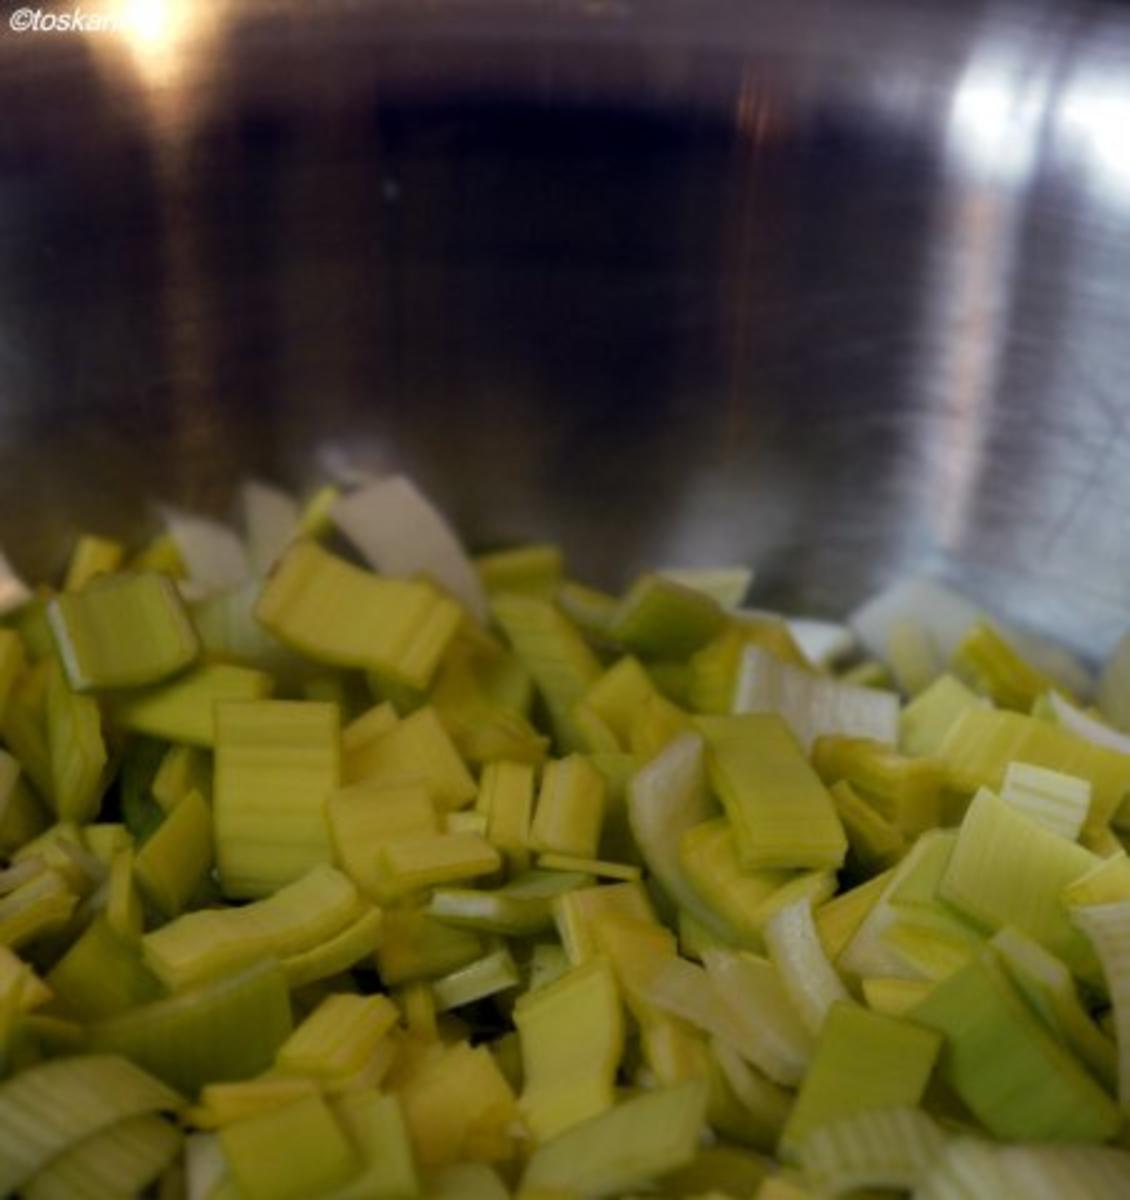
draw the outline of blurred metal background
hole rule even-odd
[[[1101,654],[1130,621],[1130,8],[1114,3],[989,0],[907,4],[896,0],[543,0],[539,3],[327,0],[122,0],[81,11],[129,11],[136,21],[121,32],[13,31],[17,2],[3,0],[0,40],[0,540],[29,572],[56,568],[76,530],[135,532],[147,499],[171,500],[222,512],[243,473],[308,483],[326,457],[411,470],[480,545],[548,534],[563,539],[580,575],[612,586],[642,563],[753,562],[762,603],[838,613],[902,570],[927,565],[1020,619]]]

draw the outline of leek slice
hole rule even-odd
[[[574,875],[581,874],[625,882],[636,881],[642,877],[642,870],[635,865],[611,862],[604,860],[574,855],[554,853],[543,853],[538,856],[537,862],[538,868]]]
[[[433,981],[432,988],[438,1010],[443,1012],[484,999],[517,986],[520,981],[519,972],[508,949],[504,945],[484,957]]]
[[[379,900],[388,893],[388,882],[380,862],[380,849],[388,839],[432,835],[439,833],[439,821],[429,792],[423,783],[380,785],[362,783],[332,791],[327,802],[326,813],[335,854],[345,872],[368,897]]]
[[[149,789],[153,797],[166,813],[170,812],[176,805],[194,790],[205,800],[211,800],[213,771],[211,756],[201,748],[189,745],[171,746],[161,759],[160,765],[152,779]]]
[[[849,859],[864,876],[873,875],[888,867],[902,857],[906,849],[906,840],[901,830],[863,800],[845,779],[832,784],[829,790],[849,841]]]
[[[331,1109],[320,1096],[305,1096],[269,1113],[229,1124],[218,1132],[227,1163],[241,1195],[251,1200],[301,1200],[339,1188],[360,1172],[360,1158]]]
[[[774,617],[756,617],[733,622],[690,658],[691,676],[689,686],[689,697],[692,708],[701,713],[724,714],[731,711],[744,648],[751,645],[759,646],[783,660],[803,668],[809,665],[784,622]]]
[[[914,1195],[922,1200],[977,1200],[984,1195],[1018,1197],[1028,1200],[1120,1200],[1130,1183],[1130,1154],[1106,1147],[1029,1145],[1001,1146],[968,1138],[960,1138],[950,1142]]]
[[[1118,1057],[1114,1043],[1098,1029],[1083,1006],[1069,971],[1061,961],[1015,929],[1007,927],[992,938],[991,944],[1001,959],[1011,981],[1049,1028],[1088,1068],[1103,1085],[1112,1091],[1117,1087]]]
[[[1115,1133],[1123,1120],[1115,1104],[1069,1052],[1056,1041],[1009,983],[989,951],[971,960],[967,966],[936,985],[926,1000],[910,1012],[914,1022],[945,1035],[947,1048],[941,1064],[944,1078],[992,1135],[1004,1139],[1060,1141],[1105,1141]]]
[[[3,737],[7,746],[23,768],[39,795],[50,798],[53,790],[52,766],[48,746],[46,727],[46,707],[48,683],[53,664],[49,657],[31,664],[15,684],[4,716]]]
[[[874,1011],[896,1017],[904,1016],[927,996],[933,985],[933,981],[922,979],[908,979],[893,977],[874,977],[861,980],[861,987],[865,1003]]]
[[[405,476],[395,475],[373,481],[340,497],[332,507],[332,520],[373,568],[388,575],[403,577],[428,576],[436,581],[468,608],[477,620],[485,621],[487,614],[486,593],[480,577],[448,522],[422,492]]]
[[[544,769],[536,807],[530,829],[530,844],[533,849],[587,858],[595,857],[598,849],[605,802],[604,778],[584,757],[572,755],[567,758],[549,762]]]
[[[584,637],[595,646],[607,646],[611,644],[610,626],[617,607],[616,597],[597,589],[566,578],[561,584],[552,598],[560,610]]]
[[[529,594],[544,600],[552,600],[563,578],[564,572],[564,556],[560,547],[550,543],[533,543],[477,556],[473,561],[480,580],[488,593],[518,593]]]
[[[1060,895],[1061,901],[1069,908],[1081,906],[1111,903],[1130,899],[1130,858],[1123,852],[1101,861],[1089,871],[1064,887]]]
[[[0,1085],[0,1194],[8,1195],[21,1188],[52,1161],[88,1137],[129,1118],[181,1107],[181,1097],[132,1063],[118,1056],[97,1054],[53,1060],[24,1071]]]
[[[1001,799],[1023,813],[1035,822],[1070,841],[1078,840],[1091,804],[1091,786],[1089,781],[1025,763],[1013,762],[1007,766]]]
[[[771,957],[804,1025],[815,1035],[820,1033],[828,1012],[836,1003],[849,1000],[847,989],[825,955],[813,918],[811,903],[806,899],[782,909],[772,917],[765,927],[764,936]]]
[[[342,777],[348,784],[364,778],[368,770],[367,757],[370,748],[384,735],[397,726],[398,718],[394,706],[386,701],[375,705],[353,720],[342,729]]]
[[[1003,637],[986,622],[978,621],[968,629],[953,652],[953,664],[958,673],[970,678],[979,688],[1001,706],[1027,712],[1038,697],[1053,686],[1052,681],[1024,659]]]
[[[0,627],[0,720],[4,716],[14,686],[18,678],[27,670],[27,657],[22,639],[16,630]]]
[[[336,993],[328,996],[290,1035],[277,1051],[276,1064],[283,1073],[327,1080],[348,1076],[361,1068],[372,1056],[380,1043],[398,1022],[399,1014],[393,1002],[383,995],[362,996]]]
[[[425,705],[376,738],[366,748],[362,759],[353,758],[353,782],[399,783],[418,779],[425,783],[440,809],[458,809],[471,802],[477,793],[475,783],[433,708]]]
[[[811,1181],[821,1196],[831,1197],[871,1188],[911,1191],[926,1175],[945,1147],[946,1139],[938,1125],[925,1113],[911,1106],[866,1110],[825,1124],[813,1130],[801,1143],[798,1156],[807,1180]]]
[[[254,610],[262,588],[262,582],[256,579],[245,584],[238,589],[209,596],[192,606],[192,617],[205,654],[213,661],[233,663],[265,672],[289,691],[298,687],[311,673],[312,665],[270,635],[255,619]]]
[[[378,940],[383,920],[383,913],[374,907],[325,941],[308,949],[282,958],[281,965],[290,987],[295,988],[336,975],[351,968],[372,953]]]
[[[21,1193],[27,1200],[110,1200],[117,1197],[133,1197],[144,1192],[172,1162],[181,1148],[182,1136],[172,1125],[157,1115],[143,1115],[125,1119],[94,1134],[60,1154],[26,1184]]]
[[[542,1142],[579,1123],[613,1107],[615,1075],[624,1050],[624,1022],[618,990],[611,968],[605,960],[596,959],[565,974],[555,982],[523,996],[515,1006],[514,1021],[520,1036],[525,1087],[520,1100],[521,1111],[535,1138]]]
[[[420,689],[428,685],[462,618],[458,605],[428,582],[386,579],[360,569],[326,551],[313,541],[303,539],[293,544],[277,563],[263,590],[256,609],[257,619],[276,639],[316,661],[388,674],[394,679]]]
[[[187,575],[187,569],[175,541],[169,533],[163,533],[154,537],[127,561],[127,566],[133,570],[146,570],[159,571],[174,579],[184,579]]]
[[[783,718],[807,752],[818,737],[832,734],[873,739],[894,745],[898,734],[899,700],[895,693],[847,684],[785,662],[759,646],[751,645],[742,651],[732,709],[734,713],[777,713]]]
[[[63,929],[74,911],[78,899],[61,873],[54,869],[47,869],[0,898],[0,944],[17,949]]]
[[[629,743],[632,726],[636,719],[640,706],[657,694],[657,689],[648,673],[637,659],[629,656],[620,659],[601,675],[585,695],[583,704],[598,716],[612,733],[617,743],[614,750],[625,748]]]
[[[633,652],[656,657],[682,658],[696,651],[722,631],[727,623],[726,615],[713,598],[662,575],[644,575],[637,580],[618,603],[609,623],[609,636]]]
[[[899,748],[903,754],[913,757],[931,756],[938,751],[950,728],[961,714],[969,709],[986,707],[988,702],[979,696],[953,675],[943,674],[921,691],[903,708],[899,717]]]
[[[114,724],[120,729],[166,740],[210,748],[215,744],[214,709],[221,702],[260,700],[270,695],[274,683],[266,673],[244,667],[218,663],[202,665],[168,683],[130,693],[120,693],[110,700],[110,711]]]
[[[6,947],[0,947],[0,1012],[8,1011],[8,1006],[19,1012],[28,1012],[52,999],[52,991],[44,983],[29,964],[24,963],[19,956]]]
[[[228,897],[251,898],[261,896],[301,877],[310,868],[331,859],[331,845],[325,813],[327,797],[341,782],[337,707],[327,703],[263,700],[243,703],[226,703],[216,706],[216,754],[214,812],[217,866],[222,889]]]
[[[571,963],[576,966],[595,956],[599,950],[597,931],[610,916],[622,916],[649,925],[657,925],[654,912],[643,887],[637,882],[573,889],[558,896],[554,902],[554,916],[559,936]]]
[[[534,800],[534,768],[529,764],[498,761],[486,764],[479,782],[478,804],[487,815],[487,837],[503,854],[511,870],[522,870],[528,865],[530,829]]]
[[[101,728],[101,714],[96,701],[71,690],[58,664],[53,662],[48,675],[46,702],[46,730],[51,769],[52,797],[59,819],[83,822],[91,820],[98,811],[104,782],[107,754]]]
[[[471,962],[483,954],[484,946],[482,939],[473,932],[449,926],[431,917],[418,908],[385,911],[376,951],[377,966],[382,980],[389,987],[443,975]]]
[[[105,914],[108,924],[120,937],[129,941],[135,941],[140,937],[143,927],[143,915],[140,898],[134,885],[133,868],[135,856],[132,847],[126,847],[116,853],[111,863],[107,883]]]
[[[501,595],[492,600],[492,612],[517,655],[533,678],[548,707],[555,734],[561,748],[566,752],[585,748],[572,716],[573,709],[602,674],[599,661],[577,629],[564,614],[548,602],[527,596]]]
[[[778,1147],[785,1160],[796,1161],[809,1135],[832,1121],[870,1110],[917,1105],[923,1096],[944,1041],[932,1030],[849,1003],[837,1003],[829,1010],[812,1060]]]
[[[89,1043],[95,1049],[123,1054],[185,1094],[193,1094],[206,1083],[247,1078],[271,1066],[276,1051],[291,1031],[291,1012],[286,980],[277,964],[266,960],[233,974],[229,974],[89,1025]]]
[[[743,1144],[769,1152],[776,1144],[787,1121],[793,1098],[792,1093],[770,1082],[749,1066],[733,1048],[715,1037],[711,1042],[710,1081],[712,1085],[711,1104],[707,1112],[722,1132],[733,1136]],[[732,1110],[720,1120],[719,1107]]]
[[[420,1188],[406,1125],[396,1097],[380,1095],[371,1088],[338,1097],[332,1104],[333,1113],[364,1160],[361,1174],[343,1186],[322,1196],[322,1200],[403,1200],[420,1195]]]
[[[569,1129],[539,1146],[530,1158],[522,1179],[522,1190],[555,1189],[591,1197],[620,1196],[692,1161],[705,1118],[706,1086],[698,1081],[640,1095]]]
[[[37,836],[47,826],[47,817],[27,783],[21,776],[20,762],[5,750],[0,749],[0,854],[8,855]]]
[[[167,918],[180,915],[211,868],[212,858],[212,810],[198,791],[192,791],[178,804],[136,854],[133,869],[146,898]]]
[[[830,961],[837,962],[890,885],[894,875],[894,868],[890,869],[818,905],[814,910],[814,919],[824,950]]]
[[[740,566],[718,566],[714,567],[699,567],[665,568],[658,572],[661,577],[706,595],[724,609],[736,609],[742,604],[753,582],[754,574],[751,568]]]
[[[162,986],[141,960],[136,944],[121,937],[104,918],[96,918],[58,961],[47,976],[47,981],[52,990],[67,1007],[84,1020],[110,1016],[155,999],[163,993]]]
[[[1113,1008],[1116,1041],[1118,1049],[1118,1096],[1124,1112],[1130,1113],[1130,902],[1079,907],[1072,910],[1073,919],[1089,938],[1101,961]]]
[[[1068,964],[1074,973],[1094,980],[1098,974],[1090,948],[1070,921],[1060,899],[1061,890],[1099,862],[1092,854],[1043,828],[986,790],[977,794],[966,815],[939,888],[941,897],[964,913],[994,930],[1011,924]]]
[[[575,888],[591,885],[591,875],[574,872],[530,871],[498,889],[437,889],[432,895],[428,910],[431,915],[450,924],[483,932],[515,937],[529,937],[553,928],[553,902],[555,898]]]
[[[199,1105],[190,1112],[192,1122],[199,1128],[218,1128],[222,1125],[273,1110],[301,1097],[319,1093],[319,1082],[307,1077],[293,1077],[273,1073],[241,1081],[206,1085],[201,1089]]]
[[[1090,743],[1057,726],[1021,714],[974,708],[963,713],[950,729],[938,753],[946,771],[948,787],[970,796],[981,787],[1000,790],[1009,763],[1024,762],[1088,780],[1092,786],[1092,804],[1085,827],[1098,829],[1107,824],[1130,789],[1130,756]]]
[[[118,542],[95,535],[83,535],[78,540],[72,552],[63,585],[64,592],[79,592],[99,576],[116,571],[122,562],[125,548]]]
[[[781,717],[771,714],[737,716],[699,718],[698,725],[708,745],[707,766],[714,787],[734,825],[740,859],[745,868],[837,868],[843,864],[848,842],[830,797]]]
[[[502,861],[498,851],[483,837],[471,833],[416,836],[390,841],[380,848],[378,861],[387,883],[387,894],[393,898],[402,897],[423,889],[489,875],[501,869]]]
[[[69,683],[77,692],[103,688],[123,688],[154,684],[190,665],[200,653],[198,637],[173,582],[165,575],[149,572],[111,575],[78,592],[58,595],[47,604],[47,616]]]
[[[470,1162],[466,1163],[455,1163],[423,1173],[423,1190],[421,1194],[428,1200],[510,1200],[510,1193],[495,1170],[483,1163]],[[544,1197],[523,1192],[523,1200],[573,1200],[573,1196],[554,1193]]]

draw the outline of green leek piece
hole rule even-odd
[[[970,709],[986,707],[986,702],[953,675],[942,674],[903,708],[899,720],[899,747],[903,754],[913,757],[929,756],[937,753],[951,727],[962,713]]]
[[[668,745],[682,734],[692,729],[691,720],[687,714],[658,693],[645,698],[636,714],[629,733],[628,746],[637,763],[642,766],[653,760]]]
[[[275,639],[255,620],[254,609],[262,589],[262,581],[256,577],[236,588],[206,596],[191,607],[191,614],[204,652],[209,660],[240,665],[258,670],[271,676],[288,692],[298,690],[310,676],[311,664]]]
[[[439,821],[430,795],[424,783],[410,782],[390,785],[357,784],[332,791],[327,802],[326,813],[335,854],[343,869],[366,895],[374,899],[383,898],[390,890],[380,862],[380,850],[388,839],[433,835],[439,833]]]
[[[933,985],[933,981],[922,979],[906,979],[895,977],[874,977],[861,980],[861,987],[865,1003],[873,1011],[896,1017],[904,1016],[927,996]]]
[[[339,710],[333,705],[317,702],[262,700],[216,705],[216,759],[214,813],[217,868],[222,889],[228,897],[251,898],[265,895],[333,857],[325,812],[327,799],[340,782]]]
[[[914,620],[900,620],[892,623],[887,638],[885,657],[893,676],[901,691],[910,697],[916,697],[925,691],[937,680],[942,666],[936,643],[928,630]]]
[[[538,856],[537,862],[538,868],[570,874],[582,874],[625,882],[635,881],[642,878],[642,871],[638,866],[573,855],[553,853],[545,853]]]
[[[140,887],[145,896],[167,920],[183,912],[212,866],[212,817],[210,807],[198,791],[192,791],[178,804],[135,855],[134,870]]]
[[[514,1021],[520,1035],[525,1086],[520,1103],[527,1124],[536,1139],[542,1142],[585,1120],[603,1112],[613,1106],[615,1077],[624,1049],[624,1019],[616,981],[607,960],[598,959],[572,970],[553,983],[523,996],[515,1006]]]
[[[351,782],[384,783],[400,783],[408,781],[424,781],[439,809],[458,809],[471,802],[477,793],[475,783],[433,708],[424,706],[372,741],[365,749],[362,772],[352,774]],[[353,771],[358,772],[358,760],[354,758]]]
[[[698,591],[660,575],[649,574],[640,577],[618,603],[609,623],[609,636],[633,652],[655,657],[683,658],[695,652],[721,632],[728,622],[725,613],[713,599]]]
[[[276,1058],[277,1067],[285,1074],[307,1076],[328,1080],[347,1076],[359,1070],[372,1056],[381,1042],[398,1022],[399,1014],[393,1002],[383,995],[361,996],[335,992],[328,996],[294,1031],[279,1049]]]
[[[575,754],[563,759],[550,761],[544,768],[536,807],[530,829],[530,845],[535,850],[591,858],[597,854],[605,804],[605,786],[603,776],[584,758]]]
[[[924,1177],[945,1147],[946,1138],[939,1126],[925,1113],[914,1107],[895,1107],[865,1110],[815,1128],[799,1146],[799,1157],[806,1179],[810,1180],[822,1196],[838,1196],[870,1188],[912,1191]]]
[[[434,919],[421,909],[398,909],[385,912],[376,952],[377,967],[382,980],[387,987],[442,976],[481,957],[484,952],[484,942],[473,932],[453,927]]]
[[[741,566],[666,568],[658,573],[664,578],[704,594],[724,609],[734,609],[741,605],[751,586],[754,574],[751,568]]]
[[[1089,871],[1067,885],[1061,892],[1060,899],[1068,908],[1111,903],[1130,899],[1130,860],[1124,851],[1119,854],[1103,860]]]
[[[735,1050],[715,1037],[711,1042],[708,1069],[713,1095],[708,1114],[721,1132],[745,1145],[768,1152],[775,1146],[785,1126],[793,1100],[792,1093],[770,1082],[749,1066]],[[719,1091],[725,1098],[722,1102],[734,1115],[719,1119],[718,1106]]]
[[[0,627],[0,724],[6,714],[8,703],[17,681],[27,670],[27,657],[22,639],[17,631],[9,628]]]
[[[780,910],[766,924],[764,935],[770,956],[802,1022],[813,1035],[819,1035],[829,1011],[835,1004],[849,1000],[847,989],[826,956],[814,921],[810,902],[805,899]]]
[[[1011,924],[1068,964],[1074,974],[1097,981],[1098,973],[1093,955],[1083,936],[1073,927],[1059,897],[1063,888],[1092,869],[1099,861],[1087,851],[1036,824],[987,790],[982,790],[971,803],[939,887],[941,898],[993,931]]]
[[[5,744],[18,761],[41,797],[50,798],[53,790],[52,765],[47,736],[47,694],[49,677],[54,664],[53,657],[48,656],[34,663],[16,681],[4,716],[3,737]]]
[[[1124,901],[1118,903],[1087,906],[1074,909],[1072,915],[1077,925],[1086,933],[1101,961],[1112,1004],[1115,1035],[1119,1055],[1118,1070],[1118,1096],[1124,1112],[1130,1112],[1130,952],[1130,902]]]
[[[251,1200],[302,1200],[315,1195],[321,1196],[345,1185],[362,1170],[360,1157],[332,1110],[320,1096],[305,1096],[271,1112],[229,1124],[219,1131],[224,1156],[241,1195]]]
[[[29,660],[33,663],[54,653],[55,647],[46,613],[47,604],[53,594],[50,588],[42,586],[37,589],[31,599],[12,615],[12,623],[20,637]]]
[[[574,705],[571,716],[574,726],[586,753],[591,754],[609,754],[621,751],[623,747],[613,730],[601,716],[584,701]]]
[[[520,659],[500,642],[492,638],[489,647],[484,646],[474,660],[474,670],[477,683],[483,695],[493,703],[520,715],[528,717],[532,709],[535,693],[534,681]]]
[[[136,843],[143,843],[164,820],[165,810],[152,796],[152,785],[165,753],[165,743],[144,736],[128,740],[122,759],[118,782],[118,801],[124,825]]]
[[[95,535],[82,535],[74,546],[63,585],[65,592],[79,592],[99,576],[110,574],[118,569],[124,557],[124,548],[119,542]]]
[[[783,621],[769,616],[734,621],[690,658],[691,676],[689,686],[690,705],[697,713],[724,714],[731,712],[744,649],[751,645],[759,646],[783,660],[799,667],[810,666]]]
[[[970,627],[954,650],[952,660],[955,671],[969,680],[1001,706],[1027,712],[1038,697],[1057,684],[1024,659],[1010,643],[985,622],[979,621]]]
[[[897,734],[899,699],[894,692],[852,685],[786,662],[762,647],[751,644],[743,649],[731,710],[735,713],[777,713],[784,719],[807,752],[817,737],[829,735],[869,738],[893,745]]]
[[[78,898],[60,871],[48,868],[0,898],[0,944],[13,949],[18,949],[63,929],[74,912]]]
[[[757,1052],[749,1060],[768,1078],[782,1085],[795,1086],[801,1081],[810,1061],[814,1044],[812,1035],[799,1016],[779,971],[771,962],[752,954],[716,948],[704,951],[703,961],[708,976],[722,1001],[736,1017],[743,1020],[749,1035],[742,1048]]]
[[[876,809],[863,800],[845,779],[832,784],[829,790],[849,841],[849,861],[853,861],[859,872],[865,876],[876,874],[899,860],[906,851],[906,840],[901,830],[882,816]]]
[[[809,1136],[823,1125],[866,1111],[917,1105],[923,1096],[944,1041],[935,1031],[852,1004],[840,1003],[831,1007],[818,1042],[810,1069],[803,1082],[779,1146],[785,1160],[796,1161]]]
[[[315,1079],[272,1073],[250,1079],[234,1082],[208,1084],[201,1089],[199,1106],[192,1112],[192,1122],[199,1128],[214,1128],[279,1108],[296,1099],[318,1093],[321,1087]]]
[[[21,1194],[28,1200],[104,1200],[108,1197],[141,1195],[173,1161],[181,1148],[183,1137],[175,1127],[159,1116],[149,1114],[125,1119],[94,1134],[57,1156],[24,1187]]]
[[[693,1161],[706,1114],[706,1086],[697,1080],[678,1086],[644,1093],[568,1129],[537,1148],[529,1160],[522,1181],[522,1190],[555,1189],[588,1197],[621,1196]]]
[[[108,754],[102,736],[100,711],[96,701],[71,690],[58,663],[52,662],[48,676],[46,702],[46,729],[51,771],[51,793],[56,812],[61,820],[85,822],[94,818],[100,803]]]
[[[847,781],[888,821],[909,837],[913,837],[939,824],[941,817],[941,792],[944,780],[941,768],[934,760],[907,758],[874,740],[831,736],[818,739],[812,751],[813,766],[827,785],[840,780]]]
[[[503,946],[483,957],[435,980],[432,987],[438,1011],[443,1012],[466,1005],[518,986],[521,977],[508,949]]]
[[[564,556],[560,547],[550,543],[534,543],[477,556],[474,561],[479,577],[488,593],[514,593],[529,594],[541,599],[551,600],[562,580],[564,571]]]
[[[173,581],[159,573],[126,573],[104,577],[79,592],[59,594],[48,603],[47,615],[69,683],[77,691],[111,688],[128,688],[154,684],[184,669],[197,658],[200,648],[198,637]]]
[[[348,783],[364,778],[367,771],[366,756],[370,747],[398,724],[398,718],[394,706],[386,701],[372,706],[342,729],[342,777]]]
[[[1130,1178],[1130,1155],[1114,1148],[1091,1146],[1037,1145],[1001,1146],[974,1138],[958,1138],[950,1141],[914,1194],[922,1200],[976,1200],[983,1196],[1020,1197],[1030,1200],[1119,1200],[1126,1195]]]
[[[163,533],[154,537],[127,562],[128,569],[139,571],[159,571],[174,579],[183,579],[187,577],[187,569],[175,539],[168,533]]]
[[[336,666],[375,671],[416,688],[426,688],[462,619],[459,605],[428,582],[384,578],[354,566],[321,548],[316,542],[306,539],[293,543],[276,564],[265,585],[255,612],[259,622],[278,640],[310,658]]]
[[[536,942],[533,947],[528,964],[528,984],[527,991],[531,993],[552,983],[563,976],[570,968],[569,958],[562,946],[556,942]]]
[[[599,661],[577,629],[564,614],[548,602],[527,596],[506,595],[494,597],[491,610],[517,655],[533,678],[547,705],[558,744],[565,752],[583,749],[584,745],[572,719],[573,708],[602,674]]]
[[[745,868],[840,868],[846,854],[847,840],[831,799],[783,720],[774,714],[753,714],[740,716],[699,718],[699,727],[708,744],[707,763],[710,778],[735,828],[739,859]]]
[[[486,1164],[477,1162],[455,1163],[426,1171],[423,1175],[422,1194],[427,1200],[510,1200],[510,1193],[495,1170]],[[574,1196],[555,1193],[548,1196],[532,1195],[522,1192],[523,1200],[574,1200]]]
[[[500,761],[486,764],[480,778],[477,804],[487,815],[487,839],[503,854],[511,871],[522,871],[528,866],[530,857],[529,842],[534,799],[534,769],[530,764]]]
[[[82,1019],[98,1019],[118,1014],[136,1005],[154,1000],[164,993],[160,983],[142,961],[136,944],[121,937],[103,917],[97,917],[73,943],[48,974],[47,984],[68,1009]]]
[[[262,672],[245,667],[221,663],[200,665],[169,682],[135,692],[115,695],[110,702],[110,711],[114,724],[121,730],[212,749],[216,742],[215,709],[222,702],[264,700],[274,690],[271,677]]]
[[[1099,1030],[1082,1004],[1070,973],[1062,962],[1017,930],[1007,927],[992,938],[991,944],[1003,963],[1009,979],[1054,1035],[1084,1063],[1099,1082],[1112,1091],[1117,1087],[1118,1057],[1114,1043]]]
[[[761,930],[768,916],[766,904],[776,892],[798,876],[796,872],[780,870],[747,871],[743,869],[738,856],[736,834],[730,821],[723,816],[704,822],[685,831],[679,841],[679,861],[683,874],[701,898],[717,915],[732,940],[751,948],[761,948]]]
[[[241,907],[206,909],[189,912],[144,936],[142,944],[146,962],[167,987],[174,990],[220,975],[266,956],[283,958],[311,949],[342,931],[365,912],[367,907],[353,883],[335,868],[323,864],[271,895]]]
[[[515,877],[507,884],[495,890],[440,888],[433,893],[428,908],[430,915],[446,923],[488,934],[515,937],[530,937],[553,929],[553,902],[556,897],[576,888],[592,885],[592,876],[583,873],[534,870]]]
[[[93,1135],[129,1118],[180,1107],[182,1102],[176,1094],[129,1061],[116,1056],[95,1054],[59,1059],[34,1066],[0,1085],[0,1194],[9,1195],[22,1188],[54,1160]]]
[[[168,748],[161,760],[150,786],[152,796],[167,814],[183,799],[194,791],[206,800],[210,800],[212,791],[213,768],[210,754],[198,747],[189,745],[176,745]]]
[[[39,977],[31,966],[6,947],[0,947],[0,1013],[9,1011],[28,1012],[50,1001],[53,993]]]
[[[94,1023],[87,1028],[92,1049],[123,1054],[186,1095],[194,1094],[206,1083],[247,1078],[270,1067],[277,1049],[291,1032],[291,1012],[286,980],[278,965],[267,959],[240,971],[220,977]]]
[[[335,484],[325,484],[303,499],[297,527],[297,532],[306,537],[319,538],[326,536],[333,529],[332,509],[342,494],[342,488]]]
[[[405,1200],[421,1193],[407,1129],[399,1104],[395,1097],[382,1095],[372,1089],[365,1089],[336,1098],[331,1105],[335,1116],[361,1157],[363,1165],[360,1175],[338,1189],[322,1194],[322,1200]]]
[[[448,834],[471,833],[481,836],[486,836],[487,820],[485,814],[471,810],[444,813],[440,821],[441,832]]]
[[[128,941],[136,941],[141,935],[143,927],[143,915],[141,903],[134,881],[133,870],[135,855],[133,847],[126,847],[115,854],[110,866],[107,882],[105,914],[108,923],[118,936]]]
[[[687,661],[677,660],[654,660],[648,664],[647,672],[655,688],[666,698],[684,709],[689,709],[691,704],[690,688],[692,676],[691,667]]]
[[[119,850],[130,848],[134,845],[134,838],[124,824],[113,822],[104,822],[85,826],[82,830],[83,841],[87,850],[108,869]]]
[[[40,834],[47,827],[47,816],[28,784],[22,777],[20,764],[14,756],[0,748],[0,855],[8,855]]]
[[[1116,1105],[1078,1062],[1047,1030],[1011,985],[989,950],[940,983],[910,1014],[915,1023],[935,1030],[946,1037],[946,1052],[942,1058],[942,1075],[968,1108],[993,1136],[1005,1139],[1090,1142],[1107,1140],[1117,1131],[1122,1119]]]
[[[380,848],[378,862],[386,883],[387,895],[394,898],[406,896],[426,888],[455,883],[491,874],[501,869],[502,860],[497,850],[483,837],[470,833],[413,836],[389,841]]]
[[[592,644],[603,646],[611,643],[610,626],[617,607],[617,597],[573,580],[565,580],[558,588],[554,598],[557,606],[561,611]]]
[[[881,940],[907,971],[915,977],[933,980],[945,978],[965,965],[976,954],[982,940],[977,934],[961,931],[950,923],[938,920],[938,914],[925,911],[913,911],[898,916],[892,924],[881,933]]]
[[[655,685],[639,661],[632,657],[623,657],[602,674],[585,695],[582,703],[597,716],[612,733],[617,743],[614,750],[627,748],[632,728],[641,706],[658,693]]]
[[[693,1196],[722,1195],[752,1197],[772,1168],[770,1161],[755,1152],[735,1146],[718,1144],[701,1147],[690,1164],[664,1177],[663,1188],[681,1196]]]
[[[351,968],[362,960],[371,955],[379,937],[384,915],[379,909],[374,908],[367,911],[327,940],[308,949],[283,958],[281,964],[290,987],[295,988],[336,975]]]
[[[1077,840],[1082,830],[1091,802],[1091,786],[1089,781],[1025,763],[1014,762],[1008,765],[1000,798],[1046,828],[1070,841]]]
[[[947,774],[947,787],[965,795],[973,795],[981,786],[1000,791],[1010,762],[1025,762],[1091,781],[1092,803],[1085,828],[1099,829],[1107,824],[1130,789],[1130,756],[1086,741],[1063,728],[1022,714],[988,709],[970,709],[960,715],[951,728],[938,754]]]
[[[571,963],[576,967],[599,953],[595,929],[611,914],[621,915],[644,923],[655,924],[655,913],[640,882],[633,882],[570,890],[560,895],[554,902],[554,914],[559,936]]]

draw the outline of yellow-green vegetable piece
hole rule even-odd
[[[605,806],[605,785],[603,777],[584,757],[574,754],[565,759],[549,761],[543,770],[542,781],[530,830],[530,845],[535,850],[591,858],[597,854]]]

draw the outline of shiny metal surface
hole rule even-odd
[[[541,3],[152,0],[129,33],[0,32],[0,537],[31,572],[56,566],[78,527],[127,533],[147,497],[222,510],[244,471],[301,483],[328,449],[363,465],[399,464],[415,472],[480,544],[554,533],[587,577],[613,585],[644,561],[751,560],[761,572],[761,601],[836,613],[911,566],[934,567],[1013,616],[1101,654],[1130,621],[1130,9],[1116,3],[701,0],[693,3],[561,0]]]

